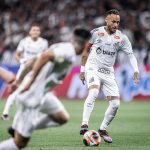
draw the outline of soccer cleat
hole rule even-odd
[[[80,131],[80,135],[84,135],[84,133],[88,131],[88,125],[85,124],[81,126]]]
[[[8,121],[9,119],[9,115],[5,114],[4,113],[1,117],[2,120],[4,121]]]
[[[13,138],[15,134],[15,130],[11,127],[9,127],[8,130],[7,130],[9,134],[10,134]]]
[[[112,143],[112,138],[109,136],[107,131],[105,130],[98,130],[99,135],[103,138],[105,142],[110,143]]]

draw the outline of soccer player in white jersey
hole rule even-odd
[[[94,104],[97,97],[98,97],[99,91],[101,88],[109,103],[109,105],[105,113],[104,118],[102,122],[98,131],[100,135],[104,140],[104,141],[108,143],[112,143],[112,138],[111,138],[106,130],[108,126],[115,117],[119,106],[120,106],[120,101],[119,90],[115,79],[113,66],[115,62],[116,56],[118,52],[119,51],[123,51],[129,59],[134,71],[133,77],[134,83],[138,84],[139,80],[139,72],[138,68],[137,61],[133,53],[132,47],[130,42],[126,35],[121,32],[118,28],[120,21],[120,12],[114,9],[107,12],[105,20],[107,26],[103,26],[95,29],[91,31],[92,35],[91,39],[89,43],[89,47],[91,47],[90,52],[88,58],[87,55],[87,50],[84,51],[82,57],[82,63],[80,75],[80,79],[84,82],[85,79],[89,90],[89,92],[84,104],[83,113],[82,126],[81,124],[80,134],[84,134],[88,129],[88,125],[91,113],[94,107]]]
[[[40,53],[48,48],[48,44],[47,40],[41,37],[40,36],[41,32],[40,27],[38,24],[32,24],[30,29],[29,32],[29,36],[28,36],[21,40],[17,48],[16,55],[16,60],[20,63],[20,67],[16,76],[17,80],[19,78],[21,73],[24,69],[27,64],[27,60],[31,59],[36,56]],[[11,106],[15,100],[15,98],[17,94],[17,92],[13,92],[8,98],[5,105],[2,116],[0,117],[4,120],[8,120],[9,118],[9,111]]]
[[[15,79],[15,75],[11,72],[1,67],[0,68],[0,78],[1,78],[6,82],[9,84],[13,82]]]
[[[58,84],[66,75],[75,60],[76,55],[82,54],[85,45],[88,41],[90,37],[90,32],[86,30],[81,28],[74,29],[73,35],[70,42],[57,43],[53,45],[46,51],[41,54],[36,60],[32,69],[32,73],[30,81],[26,87],[28,90],[22,93],[18,94],[17,99],[19,104],[17,108],[18,109],[14,119],[13,127],[15,130],[15,135],[14,139],[9,139],[1,143],[0,144],[0,150],[16,150],[24,148],[27,144],[31,136],[32,132],[36,129],[40,129],[48,127],[57,126],[61,125],[67,122],[69,118],[69,116],[66,110],[60,101],[53,94],[49,92],[51,88]],[[38,117],[37,113],[42,111],[43,115]]]

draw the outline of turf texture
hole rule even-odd
[[[65,125],[60,127],[54,128],[50,128],[48,129],[35,131],[28,146],[25,150],[92,150],[146,150],[150,150],[150,102],[134,102],[126,103],[122,102],[117,116],[112,123],[108,128],[108,133],[112,136],[113,140],[113,144],[107,144],[102,139],[100,146],[96,147],[87,147],[83,145],[82,140],[82,136],[79,135],[79,131],[82,117],[82,110],[84,101],[78,100],[62,100],[63,103],[67,109],[70,114],[70,121]],[[103,118],[103,116],[109,102],[103,101],[97,101],[90,120],[89,127],[91,129],[97,130]],[[11,110],[11,117],[9,121],[4,121],[0,120],[0,141],[9,138],[9,136],[6,130],[11,124],[14,112],[15,112],[15,106]],[[0,100],[0,113],[1,113],[4,105],[4,101]]]

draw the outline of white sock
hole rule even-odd
[[[38,118],[36,120],[33,124],[34,124],[34,128],[37,129],[42,129],[50,127],[55,127],[61,125],[59,123],[53,120],[47,115],[43,115]]]
[[[8,116],[10,108],[13,104],[15,100],[17,92],[15,92],[11,94],[8,98],[5,105],[3,112],[3,114],[7,114]]]
[[[0,150],[19,150],[19,149],[14,142],[14,141],[11,137],[11,139],[6,140],[0,143]]]
[[[94,107],[94,104],[97,97],[98,97],[99,91],[98,89],[91,89],[90,91],[89,89],[89,93],[88,96],[85,101],[84,106],[83,114],[82,125],[85,124],[89,125],[88,124],[89,120],[91,114]]]
[[[120,100],[116,99],[118,100],[113,100],[109,101],[109,106],[106,111],[105,114],[104,118],[100,127],[100,130],[106,130],[106,129],[111,122],[114,118],[116,115],[118,108],[120,105]]]

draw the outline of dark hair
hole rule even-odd
[[[106,12],[106,16],[113,14],[118,15],[120,15],[120,12],[116,9],[112,9]]]
[[[90,39],[91,35],[90,31],[86,30],[88,29],[80,28],[76,28],[73,33],[76,40],[76,41],[82,43],[80,42],[84,42]]]
[[[35,26],[40,28],[40,24],[37,22],[33,22],[32,24],[31,22],[30,29]]]

